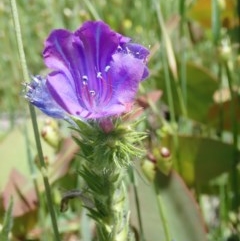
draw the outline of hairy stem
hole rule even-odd
[[[86,193],[87,197],[91,200],[93,205],[87,207],[89,212],[89,216],[96,222],[98,241],[133,241],[134,237],[129,228],[129,217],[130,213],[128,208],[127,195],[124,181],[124,177],[126,176],[127,168],[131,165],[133,156],[140,156],[143,151],[134,145],[144,138],[144,133],[138,132],[134,129],[136,122],[130,125],[121,121],[120,119],[117,119],[113,121],[114,128],[106,134],[99,124],[95,122],[88,124],[79,120],[75,120],[80,129],[75,129],[80,135],[74,139],[80,147],[80,154],[84,159],[80,168],[79,173],[86,183],[88,192]]]
[[[94,203],[94,207],[89,209],[90,215],[96,222],[97,232],[99,241],[130,241],[129,236],[129,213],[127,210],[127,205],[125,185],[122,178],[121,170],[111,171],[94,171],[85,169],[84,171],[80,173],[85,180],[91,194]],[[102,180],[97,183],[93,185],[93,180],[99,180],[102,176]],[[100,188],[102,191],[101,193]]]

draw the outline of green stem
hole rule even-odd
[[[157,200],[157,202],[159,213],[163,226],[164,233],[166,240],[167,241],[171,241],[171,239],[170,230],[165,216],[164,213],[162,200],[159,192],[158,186],[155,180],[154,183],[154,189]]]
[[[186,54],[187,52],[184,45],[180,53],[180,66],[179,70],[180,74],[179,73],[180,79],[181,87],[184,105],[187,107],[187,82],[186,63]],[[184,0],[180,0],[179,13],[181,17],[180,22],[180,26],[179,30],[181,45],[184,37],[184,27],[186,19],[185,12],[186,14],[186,1]]]
[[[218,77],[220,81],[219,86],[220,100],[219,109],[220,109],[219,113],[218,130],[217,129],[220,138],[222,139],[223,138],[223,134],[224,118],[224,114],[223,103],[223,99],[222,88],[224,80],[223,71],[223,67],[220,63],[218,66]]]
[[[39,133],[38,128],[37,120],[35,110],[33,106],[29,104],[29,108],[31,116],[33,129],[35,138],[35,140],[38,152],[38,157],[40,162],[41,168],[41,172],[43,179],[46,195],[46,199],[48,208],[50,213],[52,224],[53,229],[56,241],[60,241],[60,239],[57,222],[56,216],[53,203],[51,192],[51,188],[48,179],[46,165],[44,161],[43,151],[42,150]]]
[[[236,114],[237,114],[236,107],[236,102],[235,104],[236,99],[235,96],[236,96],[234,92],[232,83],[233,81],[230,69],[229,64],[227,61],[225,64],[228,82],[231,98],[231,115],[232,125],[233,145],[232,167],[232,190],[234,191],[233,208],[233,209],[237,209],[239,205],[239,187],[238,182],[239,184],[238,175],[238,171],[237,167],[238,161],[238,124]]]
[[[228,212],[229,208],[227,204],[227,198],[226,185],[219,185],[219,194],[220,200],[219,198],[220,202],[219,212],[220,222],[223,223],[227,223],[228,221]],[[222,235],[223,235],[222,230],[220,230],[221,234]]]
[[[164,61],[164,55],[163,58],[163,66],[165,83],[167,92],[167,96],[169,105],[170,115],[170,120],[173,128],[176,123],[176,118],[175,114],[173,98],[171,82],[168,66],[166,61]],[[178,136],[176,131],[174,128],[173,134],[173,138],[175,150],[176,156],[176,163],[177,169],[181,175],[182,171],[182,166],[179,157],[179,145]]]
[[[177,65],[173,49],[170,38],[165,27],[164,22],[162,15],[161,5],[160,1],[154,0],[153,0],[156,10],[158,21],[161,30],[162,38],[162,42],[164,45],[163,51],[166,51],[167,62],[172,74],[173,78],[175,84],[179,102],[179,107],[180,105],[181,112],[184,117],[187,117],[187,109],[184,100],[183,95],[178,79],[179,79],[178,74]]]
[[[37,198],[40,206],[44,205],[43,204],[42,197],[40,194],[40,191],[38,185],[35,173],[35,170],[34,165],[32,161],[32,156],[30,147],[30,143],[28,131],[26,121],[25,122],[24,127],[25,141],[27,149],[26,152],[27,152],[27,156],[29,168],[32,177],[35,193],[36,191]],[[45,227],[44,209],[41,209],[39,211],[38,209],[39,220],[40,220],[39,222],[43,230],[43,232],[40,239],[44,241],[48,239],[47,234],[44,227]]]
[[[181,52],[180,59],[181,57],[180,68],[180,79],[183,98],[184,103],[186,103],[183,105],[187,106],[187,82],[186,65],[186,52],[187,52],[186,50],[182,50]]]
[[[3,220],[3,224],[1,228],[0,235],[0,240],[3,241],[9,241],[9,235],[11,232],[13,224],[13,218],[12,214],[13,206],[13,197],[11,197],[9,202],[8,207],[5,213]]]
[[[40,164],[43,171],[42,170],[44,184],[46,193],[47,204],[50,212],[52,223],[56,241],[60,241],[59,233],[55,214],[51,195],[50,184],[49,184],[47,175],[45,175],[46,171],[45,172],[46,166],[44,160],[44,158],[41,145],[36,116],[36,114],[33,106],[29,104],[29,108],[33,127],[36,145],[37,146],[39,161],[40,159]],[[21,66],[23,73],[23,78],[27,81],[29,82],[29,77],[28,73],[26,60],[24,51],[23,47],[21,31],[19,18],[17,9],[17,5],[15,0],[10,0],[15,31],[17,42]]]
[[[95,10],[93,3],[92,5],[91,1],[87,0],[83,0],[89,11],[91,13],[95,20],[100,20],[101,18],[98,13],[96,9]]]
[[[128,240],[129,226],[128,221],[128,215],[130,215],[126,212],[125,214],[126,206],[126,197],[125,184],[121,180],[118,187],[113,184],[112,187],[109,188],[109,192],[106,196],[106,211],[108,208],[108,216],[104,217],[102,220],[103,226],[101,223],[99,226],[99,237],[101,237],[100,233],[105,233],[108,235],[104,235],[100,241],[115,241],[117,240],[122,241],[126,241]],[[97,207],[99,212],[101,212],[101,206]],[[113,178],[111,177],[108,179],[110,180]]]
[[[109,169],[107,167],[103,169],[97,168],[90,165],[82,168],[79,173],[86,183],[88,188],[90,197],[94,204],[88,207],[89,212],[89,216],[93,218],[96,222],[97,236],[99,241],[132,241],[129,238],[129,213],[127,209],[126,200],[126,191],[125,186],[123,180],[123,169],[116,166]]]
[[[145,237],[143,227],[141,214],[139,198],[138,194],[136,178],[135,177],[134,169],[132,168],[130,168],[130,177],[133,185],[135,201],[137,211],[138,225],[139,223],[140,233],[140,239],[141,241],[145,241],[146,240]]]
[[[167,62],[165,60],[165,54],[163,51],[162,55],[162,59],[163,67],[164,77],[166,88],[168,104],[169,104],[170,118],[171,123],[174,124],[176,123],[176,120],[174,108],[173,96],[172,92],[171,81],[169,71],[167,64]]]
[[[180,30],[179,28],[180,36],[180,40],[183,36],[184,32],[184,26],[186,15],[185,17],[186,13],[185,15],[186,11],[186,0],[180,0],[179,5],[179,13],[181,17],[180,22]]]
[[[37,195],[38,200],[40,200],[40,191],[38,186],[36,177],[35,172],[34,163],[32,161],[32,155],[30,145],[30,141],[28,132],[27,123],[26,125],[27,121],[28,120],[25,120],[24,129],[25,141],[27,149],[26,148],[28,162],[29,170],[33,179],[34,188]]]
[[[219,1],[217,0],[213,0],[211,1],[212,9],[212,20],[211,18],[212,24],[213,41],[213,42],[216,46],[219,41],[220,37],[220,35],[221,26],[220,23],[221,23],[220,16],[220,12]]]
[[[137,122],[133,123],[132,125],[121,121],[121,119],[117,119],[112,122],[114,127],[110,132],[106,133],[102,128],[102,126],[95,122],[88,124],[79,120],[75,120],[79,128],[75,130],[79,133],[79,137],[74,139],[81,149],[81,155],[84,159],[80,168],[79,175],[84,179],[88,191],[85,193],[94,205],[87,207],[89,211],[89,216],[96,221],[97,231],[99,241],[131,241],[135,239],[129,228],[129,217],[130,213],[127,201],[127,194],[124,181],[127,169],[132,163],[132,156],[140,156],[144,153],[141,149],[135,146],[145,137],[145,134],[141,132],[137,132],[135,129]]]
[[[238,22],[238,26],[240,26],[240,0],[237,0],[237,4],[235,5],[237,5],[236,9]],[[237,31],[237,35],[238,43],[240,43],[240,28],[238,27],[236,31]],[[238,48],[238,54],[240,54],[240,48]]]

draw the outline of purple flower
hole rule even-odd
[[[43,54],[45,65],[53,71],[47,75],[46,79],[38,77],[33,77],[33,82],[29,84],[25,95],[31,103],[40,109],[46,114],[56,118],[65,118],[70,115],[82,119],[95,119],[118,115],[128,110],[135,96],[138,89],[139,82],[148,76],[148,70],[146,66],[146,59],[149,53],[147,49],[141,45],[130,42],[130,39],[110,29],[108,25],[101,21],[87,21],[80,28],[73,33],[64,29],[59,29],[52,31],[45,43]]]

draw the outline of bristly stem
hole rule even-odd
[[[60,238],[58,229],[57,222],[54,210],[53,205],[50,186],[47,175],[45,173],[46,165],[45,165],[43,153],[41,145],[37,122],[36,115],[34,107],[29,104],[29,108],[34,132],[35,140],[37,148],[39,160],[41,166],[43,179],[46,193],[47,204],[48,206],[52,222],[52,225],[56,241],[60,241]],[[15,0],[10,0],[11,5],[12,15],[16,37],[19,54],[21,67],[23,72],[23,79],[29,82],[30,81],[28,73],[25,55],[23,46],[22,39],[20,24],[17,8],[17,5]]]
[[[129,227],[129,217],[130,213],[128,205],[127,194],[124,179],[127,168],[132,165],[133,156],[140,157],[144,152],[136,146],[145,136],[145,133],[137,132],[135,129],[136,123],[122,122],[121,118],[113,120],[113,125],[114,127],[111,131],[106,133],[97,122],[88,123],[78,120],[75,121],[79,128],[74,130],[80,134],[74,139],[81,149],[79,155],[83,156],[82,164],[79,171],[79,174],[85,182],[88,189],[86,193],[87,197],[91,200],[93,205],[86,205],[89,212],[89,216],[96,222],[96,226],[98,238],[99,241],[134,241],[134,236]]]

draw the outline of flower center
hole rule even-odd
[[[93,113],[102,112],[103,110],[108,104],[112,96],[112,87],[111,78],[109,78],[109,74],[108,73],[110,69],[110,65],[106,65],[103,72],[99,71],[95,71],[95,77],[91,75],[91,77],[87,75],[82,75],[81,77],[81,81],[80,92],[78,96],[80,103],[80,105],[84,108],[89,112]],[[82,114],[78,111],[76,111],[76,116]]]

